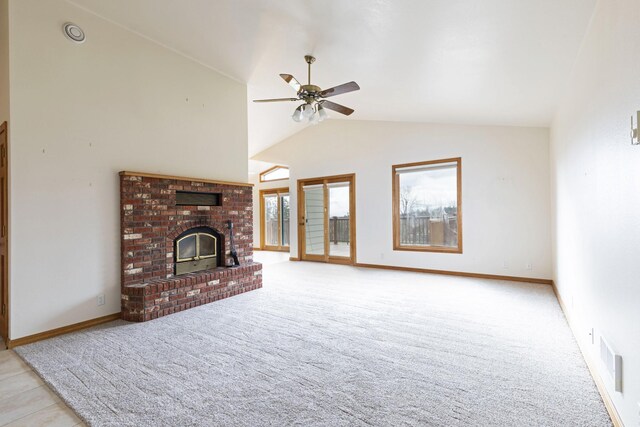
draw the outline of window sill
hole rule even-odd
[[[415,246],[400,246],[394,245],[393,250],[396,251],[426,252],[444,253],[463,254],[462,247],[441,247],[433,246],[429,247]]]

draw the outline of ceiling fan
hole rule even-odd
[[[297,79],[289,74],[280,74],[280,77],[287,83],[296,90],[298,97],[254,100],[254,102],[274,102],[303,101],[304,103],[297,107],[292,116],[293,120],[297,122],[301,122],[305,119],[312,123],[317,123],[323,120],[327,117],[326,108],[348,116],[354,112],[354,110],[345,106],[323,99],[330,97],[358,90],[360,89],[359,85],[354,81],[323,90],[319,87],[311,84],[311,65],[315,62],[316,58],[307,54],[304,58],[308,65],[308,84],[302,86]]]

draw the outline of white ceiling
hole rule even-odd
[[[331,99],[357,110],[348,120],[381,120],[504,125],[549,126],[564,85],[568,80],[596,0],[229,0],[72,0],[73,3],[178,51],[248,85],[249,119],[249,156],[303,129],[307,125],[294,123],[290,117],[296,103],[254,104],[250,99],[294,96],[294,91],[279,78],[278,73],[291,73],[301,81],[306,80],[305,53],[318,57],[312,71],[312,82],[325,89],[355,79],[363,89]],[[340,115],[330,112],[332,119]]]

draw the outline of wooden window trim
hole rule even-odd
[[[264,171],[259,174],[259,182],[263,183],[266,182],[271,182],[288,180],[291,178],[266,179],[264,179],[264,176],[269,173],[276,170],[277,169],[284,169],[289,170],[289,168],[285,166],[280,165],[276,165]]]
[[[411,163],[392,165],[392,207],[393,229],[393,250],[402,251],[435,252],[440,253],[463,254],[462,201],[462,161],[461,157],[451,158]],[[396,172],[399,169],[410,167],[439,164],[442,163],[457,163],[457,218],[458,246],[453,248],[440,246],[416,246],[400,245],[400,214],[399,210],[400,206],[399,201],[400,190],[399,185],[399,178]]]
[[[280,194],[290,194],[289,187],[283,187],[282,188],[264,189],[259,191],[260,202],[260,250],[287,252],[290,250],[290,245],[282,246],[284,245],[274,246],[265,244],[265,210],[264,195],[275,194],[278,196],[278,204]],[[280,227],[282,223],[281,218],[282,213],[280,207],[278,207],[278,222]],[[281,232],[279,232],[279,241],[281,238]]]

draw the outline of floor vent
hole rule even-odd
[[[620,392],[622,391],[622,361],[621,356],[615,353],[612,348],[603,337],[600,337],[600,358],[606,370],[613,382],[615,391]]]

